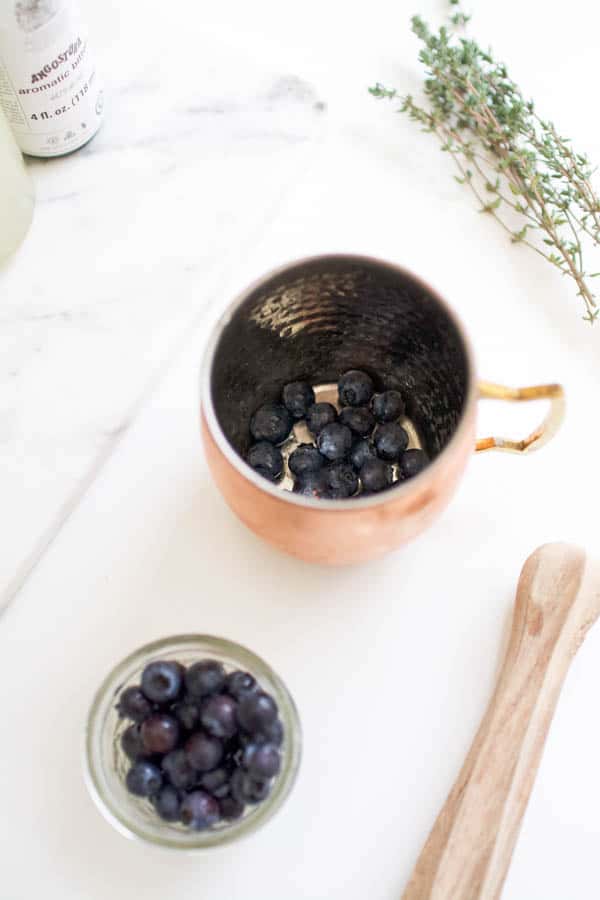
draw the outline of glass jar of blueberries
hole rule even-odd
[[[85,779],[100,812],[124,835],[169,848],[196,850],[225,844],[254,831],[271,818],[284,802],[295,782],[301,755],[301,731],[296,707],[284,683],[265,662],[246,648],[224,639],[199,634],[162,639],[136,650],[113,669],[98,690],[91,707],[86,728]]]

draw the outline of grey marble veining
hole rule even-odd
[[[219,298],[219,288],[237,255],[247,253],[290,189],[322,131],[324,110],[315,88],[300,77],[283,73],[228,44],[227,36],[208,35],[195,50],[203,53],[203,72],[220,65],[236,74],[215,79],[188,78],[184,37],[165,54],[156,43],[157,70],[149,63],[108,69],[108,115],[99,135],[77,154],[61,159],[28,162],[38,197],[33,227],[21,250],[0,275],[0,487],[5,519],[3,548],[0,557],[0,606],[9,601],[85,489],[138,407],[140,399],[207,306]]]

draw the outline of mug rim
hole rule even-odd
[[[459,317],[441,294],[408,268],[378,257],[351,253],[325,253],[301,257],[274,267],[254,280],[227,304],[212,327],[205,349],[200,372],[200,409],[210,433],[218,448],[241,475],[258,489],[283,502],[305,508],[340,512],[385,505],[392,498],[407,497],[419,491],[427,478],[436,472],[451,449],[461,444],[463,433],[468,429],[478,396],[474,354],[469,336]],[[216,350],[223,332],[237,311],[251,294],[272,279],[301,266],[327,262],[343,262],[387,269],[395,275],[411,280],[431,296],[447,315],[458,333],[467,362],[468,372],[468,385],[464,403],[458,423],[447,443],[429,465],[414,477],[394,486],[392,490],[351,498],[351,503],[346,499],[313,498],[283,490],[254,471],[229,443],[218,421],[212,397],[211,378]]]

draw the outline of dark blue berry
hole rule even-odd
[[[221,767],[209,772],[203,774],[200,779],[200,784],[202,788],[217,797],[225,797],[229,792],[230,771],[223,767]]]
[[[316,472],[320,470],[324,464],[324,460],[318,449],[311,444],[300,444],[292,453],[289,457],[288,462],[289,468],[292,473],[298,477],[302,477],[310,473]]]
[[[317,440],[318,449],[325,457],[331,461],[335,461],[340,460],[346,457],[352,445],[352,433],[348,427],[337,423],[333,423],[324,427],[319,434]]]
[[[389,390],[374,395],[371,401],[371,409],[376,419],[381,423],[395,421],[405,413],[405,405],[402,396],[398,391],[393,390]]]
[[[327,497],[331,499],[346,499],[352,496],[357,492],[359,484],[358,476],[352,465],[347,462],[341,461],[333,463],[327,467],[326,473],[327,485]]]
[[[207,733],[215,737],[224,739],[232,737],[237,730],[237,722],[236,717],[237,701],[227,694],[214,694],[202,702],[200,714],[201,723]]]
[[[146,752],[144,748],[140,732],[140,728],[138,724],[132,724],[121,734],[121,747],[128,758],[134,761],[144,756]]]
[[[356,471],[360,471],[360,470],[368,458],[378,458],[374,447],[372,443],[365,439],[361,439],[354,444],[350,451],[349,458]]]
[[[199,732],[190,736],[185,745],[185,750],[192,766],[200,772],[207,772],[217,767],[221,761],[223,754],[223,744],[216,738]]]
[[[245,749],[250,743],[269,743],[279,747],[283,743],[284,737],[284,729],[281,721],[278,717],[270,725],[264,726],[261,732],[250,735],[242,733],[239,737],[240,744]],[[239,760],[241,763],[241,755]]]
[[[374,387],[372,379],[364,372],[356,370],[350,370],[341,376],[338,383],[338,393],[341,406],[363,406],[369,403],[374,391]]]
[[[423,470],[427,465],[429,461],[427,455],[423,450],[417,449],[410,449],[405,451],[400,458],[399,465],[400,473],[402,478],[407,479],[413,477]]]
[[[247,774],[241,768],[236,768],[232,775],[230,783],[231,795],[234,799],[242,803],[248,802],[247,798],[245,795],[245,785]]]
[[[183,728],[189,731],[193,730],[199,725],[200,719],[200,711],[198,703],[188,699],[184,699],[184,701],[175,705],[171,710]]]
[[[267,403],[259,408],[250,419],[250,431],[255,441],[268,441],[274,444],[280,444],[288,437],[293,424],[291,415],[284,405],[273,403]]]
[[[242,697],[238,705],[237,714],[238,721],[241,727],[246,731],[252,734],[261,732],[273,723],[277,717],[278,713],[277,705],[272,697],[263,691],[261,691]]]
[[[346,425],[356,436],[363,437],[369,436],[375,426],[375,419],[370,410],[366,407],[349,407],[342,408],[338,420],[342,425]]]
[[[283,468],[283,457],[279,449],[272,444],[266,441],[261,441],[250,447],[246,459],[248,463],[257,473],[271,481],[276,481],[281,475]]]
[[[391,422],[378,425],[374,433],[374,442],[377,453],[380,458],[389,461],[393,461],[398,460],[400,456],[406,449],[408,445],[409,437],[404,428],[396,422]]]
[[[140,797],[149,797],[157,793],[160,789],[162,785],[162,777],[160,769],[154,764],[146,760],[139,760],[133,764],[126,776],[126,786],[129,792]]]
[[[218,662],[214,660],[204,660],[193,664],[188,668],[185,674],[185,683],[188,693],[194,698],[199,698],[212,693],[216,693],[221,690],[225,682],[225,671],[222,665]]]
[[[284,730],[283,725],[280,719],[276,719],[271,723],[263,727],[262,736],[270,743],[276,746],[281,746],[284,738]]]
[[[179,740],[180,732],[180,727],[178,721],[171,715],[160,713],[156,713],[144,720],[140,728],[141,736],[144,748],[149,753],[157,753],[164,754],[169,752],[175,748]]]
[[[257,778],[246,772],[241,769],[237,769],[233,774],[231,781],[231,796],[236,800],[243,803],[258,803],[263,801],[268,795],[270,791],[270,783],[269,779]]]
[[[177,699],[181,691],[183,680],[183,668],[178,662],[164,661],[155,661],[148,664],[143,670],[141,680],[141,687],[144,694],[151,702],[160,704],[172,702]]]
[[[161,765],[163,771],[170,782],[173,786],[181,790],[188,790],[193,787],[197,780],[197,773],[191,763],[188,754],[182,749],[176,749],[166,754],[162,760]]]
[[[251,693],[258,688],[256,680],[250,673],[239,670],[235,670],[228,675],[225,682],[225,689],[230,695],[239,700],[244,694]]]
[[[219,801],[219,805],[221,816],[224,820],[232,821],[238,819],[243,815],[245,807],[244,802],[229,796],[227,796]]]
[[[259,778],[271,778],[278,774],[281,764],[280,754],[278,748],[272,744],[268,743],[250,743],[245,748],[242,761],[244,768],[253,776]]]
[[[156,795],[152,799],[152,803],[157,813],[164,821],[175,822],[180,819],[181,799],[179,793],[172,785],[164,785]]]
[[[311,385],[305,382],[298,381],[285,385],[283,389],[283,403],[294,419],[301,419],[305,417],[309,407],[315,403],[315,397],[313,389]]]
[[[212,793],[213,796],[219,800],[228,797],[230,794],[230,783],[229,781],[220,787],[215,789]]]
[[[180,818],[183,824],[199,831],[209,828],[215,824],[219,820],[220,814],[219,806],[217,800],[205,791],[197,790],[187,795],[182,802],[180,812]]]
[[[364,493],[374,493],[384,490],[392,485],[393,481],[393,474],[392,467],[381,459],[367,459],[360,471],[360,477]]]
[[[142,722],[152,711],[152,705],[144,694],[139,686],[132,686],[125,689],[120,695],[116,708],[120,717],[128,718],[135,722]]]
[[[307,474],[296,478],[293,488],[294,492],[306,497],[322,498],[327,496],[327,486],[326,473],[322,469],[321,471]]]
[[[332,404],[325,402],[319,402],[309,408],[306,415],[306,423],[308,428],[313,435],[318,435],[324,427],[337,421],[337,410]]]

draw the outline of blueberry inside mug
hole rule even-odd
[[[558,384],[510,388],[477,380],[469,338],[448,303],[415,275],[389,262],[355,255],[326,255],[297,260],[265,275],[234,300],[219,321],[208,343],[201,378],[201,427],[209,468],[228,505],[253,532],[279,549],[307,561],[332,564],[350,564],[381,556],[420,534],[449,502],[474,451],[501,450],[524,454],[540,448],[557,432],[564,413],[564,392]],[[284,385],[302,378],[315,386],[333,383],[348,369],[360,369],[370,374],[379,388],[399,390],[406,398],[407,412],[431,463],[417,476],[382,493],[343,500],[317,499],[292,493],[261,477],[244,460],[250,444],[249,421],[258,406],[279,400]],[[528,436],[517,441],[495,437],[475,438],[477,403],[480,397],[518,402],[546,398],[550,403],[547,419]]]

